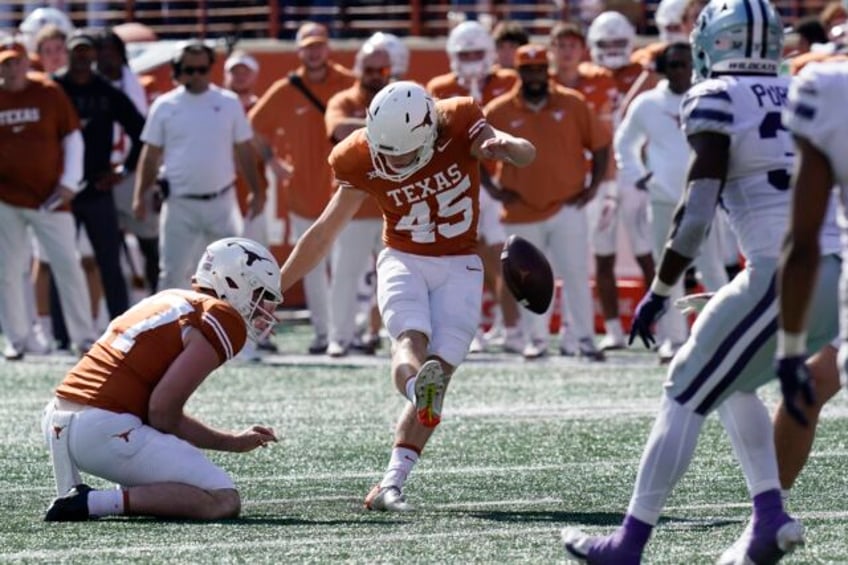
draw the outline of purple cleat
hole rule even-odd
[[[562,529],[561,536],[567,559],[574,562],[595,565],[639,565],[641,561],[641,549],[630,548],[622,541],[621,528],[609,536],[590,536],[575,528]]]
[[[802,525],[784,512],[775,518],[766,522],[754,522],[752,536],[748,544],[745,556],[747,559],[746,563],[752,563],[758,565],[768,565],[776,563],[785,555],[792,552],[798,546],[804,544],[804,529]]]

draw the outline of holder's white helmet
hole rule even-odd
[[[277,321],[273,311],[282,300],[280,289],[280,269],[274,257],[265,247],[250,239],[237,237],[219,239],[208,246],[199,262],[192,281],[196,287],[211,289],[216,293],[217,297],[233,306],[244,319],[249,337],[255,341],[260,341],[270,333]]]
[[[60,29],[69,38],[74,30],[74,26],[67,14],[57,8],[49,7],[42,7],[34,10],[23,20],[19,26],[19,32],[23,35],[25,46],[30,52],[34,52],[36,48],[35,42],[36,36],[41,29],[48,25],[53,25]]]
[[[613,11],[606,11],[601,14],[593,21],[588,30],[587,41],[589,45],[591,58],[597,64],[608,69],[615,69],[628,65],[635,38],[635,29],[628,19],[621,13]]]
[[[479,80],[485,77],[490,71],[496,59],[495,41],[487,30],[478,21],[464,21],[452,29],[448,37],[446,46],[450,61],[451,70],[459,77],[466,80]],[[461,62],[458,57],[459,53],[481,51],[485,54],[481,61]]]
[[[383,49],[389,53],[391,64],[391,74],[393,79],[398,80],[405,76],[409,69],[410,52],[408,48],[402,40],[394,34],[382,32],[376,32],[366,40],[365,45],[369,45],[376,49]]]
[[[381,178],[397,182],[403,181],[419,170],[429,162],[433,155],[435,142],[437,135],[437,116],[435,104],[432,98],[423,87],[413,81],[399,81],[389,84],[377,93],[368,108],[366,120],[366,135],[374,168]],[[391,166],[385,159],[385,155],[398,156],[412,153],[417,152],[414,159],[407,165],[399,169]]]
[[[660,40],[666,43],[689,42],[688,31],[682,29],[683,19],[690,0],[661,0],[655,13],[655,22],[659,31]],[[679,26],[680,30],[671,31],[667,28],[671,26]]]

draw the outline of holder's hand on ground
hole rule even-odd
[[[631,327],[628,345],[632,345],[634,340],[637,335],[642,341],[646,348],[651,348],[655,342],[655,339],[651,329],[655,323],[666,311],[668,307],[669,298],[665,296],[661,296],[651,291],[646,294],[639,303],[636,309],[633,319]]]
[[[674,306],[684,315],[695,314],[699,314],[705,307],[709,300],[713,297],[714,293],[709,292],[707,293],[697,293],[684,296],[678,299],[674,302]]]
[[[277,442],[277,439],[272,428],[256,425],[234,436],[233,441],[233,445],[231,451],[236,452],[248,452],[260,447],[264,447],[271,442]]]
[[[790,416],[803,426],[808,426],[808,420],[797,400],[800,393],[801,402],[811,407],[815,402],[815,395],[812,385],[811,375],[805,363],[806,356],[790,356],[776,359],[776,371],[780,381],[785,408]]]

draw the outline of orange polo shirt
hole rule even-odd
[[[332,145],[325,132],[324,115],[286,77],[274,83],[255,105],[249,115],[252,127],[268,141],[274,149],[277,156],[295,166],[293,176],[279,187],[285,194],[289,210],[301,217],[311,219],[318,217],[329,200],[333,185],[331,172],[327,161]],[[310,81],[305,75],[305,70],[302,66],[296,71],[309,89],[325,106],[332,95],[352,85],[355,80],[349,70],[335,63],[330,63],[326,78],[320,83]]]
[[[529,140],[536,146],[536,158],[529,166],[521,168],[502,162],[498,164],[497,176],[503,186],[519,193],[521,200],[504,205],[503,223],[522,223],[542,221],[555,214],[568,202],[584,191],[584,152],[597,150],[611,144],[611,133],[592,113],[583,96],[578,92],[552,83],[548,100],[538,111],[528,107],[518,90],[507,96],[498,97],[484,109],[488,121],[495,128]]]

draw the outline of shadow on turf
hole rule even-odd
[[[489,521],[518,523],[535,522],[544,522],[578,524],[586,526],[617,526],[624,520],[624,514],[616,512],[577,512],[555,511],[495,511],[485,511],[463,512],[471,517]],[[687,529],[702,529],[706,530],[718,527],[743,524],[744,521],[732,519],[715,519],[703,521],[671,516],[661,518],[659,523],[668,525],[685,524]]]
[[[263,525],[276,526],[345,526],[376,525],[392,525],[391,521],[377,519],[371,520],[312,520],[297,518],[262,516],[248,516],[239,518],[215,520],[211,521],[197,520],[142,517],[132,517],[132,521],[145,520],[158,523],[191,524],[205,525],[212,524],[218,524],[232,526],[259,526]],[[129,517],[113,517],[110,521],[128,521]]]

